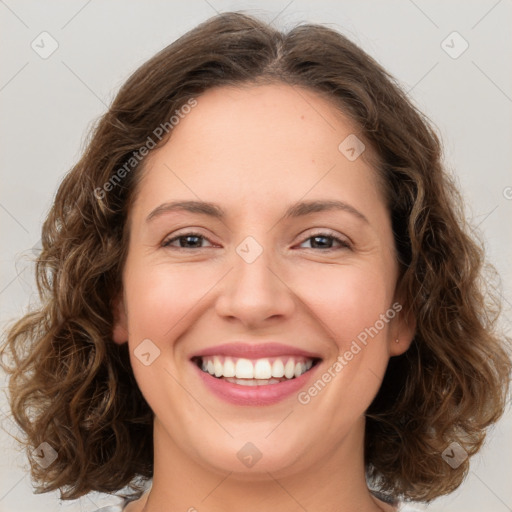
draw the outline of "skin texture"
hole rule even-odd
[[[299,404],[296,394],[272,406],[239,406],[224,402],[206,388],[189,358],[206,348],[239,339],[253,344],[274,341],[320,354],[322,361],[308,387],[342,356],[361,332],[372,325],[399,299],[394,295],[398,272],[389,214],[368,159],[370,148],[352,163],[337,149],[340,142],[357,129],[326,100],[310,91],[282,84],[211,89],[197,99],[199,104],[174,128],[169,142],[151,154],[129,218],[130,244],[123,275],[123,292],[116,303],[114,341],[130,345],[131,361],[139,387],[154,412],[155,471],[151,492],[127,507],[128,512],[196,509],[202,512],[260,511],[264,510],[324,512],[393,510],[372,497],[365,484],[363,459],[364,413],[378,391],[389,357],[405,352],[413,336],[412,324],[397,315],[306,405]],[[175,200],[200,200],[216,203],[227,213],[223,220],[184,211],[166,213],[146,223],[146,216],[160,204]],[[321,211],[303,217],[284,219],[282,214],[291,203],[315,200],[342,200],[366,216],[367,222],[346,211]],[[147,367],[136,358],[133,351],[146,338],[159,348],[160,356]],[[249,264],[235,250],[247,236],[253,236],[264,252]],[[263,456],[251,469],[242,465],[236,454],[247,442],[253,443]],[[350,244],[348,248],[329,238],[332,250],[312,238],[322,233],[331,234]],[[167,248],[162,244],[193,230],[205,239],[175,241]]]

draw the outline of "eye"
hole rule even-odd
[[[167,247],[179,249],[198,249],[205,248],[201,245],[202,241],[205,241],[209,240],[199,233],[193,232],[187,232],[166,240],[162,243],[162,247]],[[178,247],[173,243],[178,242]]]
[[[303,241],[301,245],[310,241],[314,241],[310,243],[310,247],[306,247],[304,248],[319,249],[323,249],[326,251],[340,249],[350,249],[351,247],[349,242],[338,237],[331,233],[325,232],[317,233],[312,235]],[[338,244],[340,247],[333,247],[333,242]]]
[[[326,232],[321,232],[313,235],[304,240],[300,245],[302,245],[310,241],[310,247],[306,247],[304,248],[318,249],[322,249],[325,251],[340,249],[350,249],[351,247],[349,242],[334,235],[334,234]],[[187,232],[166,240],[162,243],[162,247],[165,247],[177,249],[201,249],[206,247],[201,244],[205,241],[208,241],[212,245],[208,239],[201,234],[196,232]],[[338,244],[338,247],[333,247],[333,244]]]

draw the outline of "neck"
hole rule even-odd
[[[307,470],[266,471],[254,472],[249,475],[230,471],[223,472],[202,465],[173,441],[159,422],[155,418],[154,437],[155,446],[153,483],[150,492],[140,500],[142,508],[135,506],[128,510],[147,512],[157,512],[168,509],[195,512],[235,512],[243,508],[244,512],[259,512],[263,510],[295,511],[301,509],[311,512],[347,512],[355,510],[363,512],[380,512],[394,509],[383,504],[371,495],[366,485],[364,467],[364,417],[342,441],[313,463],[307,465]]]

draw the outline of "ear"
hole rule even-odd
[[[392,321],[389,331],[389,337],[388,341],[389,353],[391,357],[400,355],[407,351],[411,344],[415,334],[416,328],[416,319],[412,313],[407,311],[405,307],[398,301],[393,304],[393,309],[397,312],[396,316]]]
[[[120,292],[113,301],[113,316],[114,320],[113,325],[112,338],[115,343],[120,344],[126,343],[128,340],[128,330],[127,317],[123,294],[124,293]]]

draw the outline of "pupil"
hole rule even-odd
[[[192,236],[188,236],[184,237],[186,241],[185,243],[188,244],[190,241],[195,239],[198,242],[194,244],[192,241],[191,245],[195,246],[197,246],[199,242],[200,245],[200,237],[193,235]],[[189,246],[191,246],[190,245],[186,245]]]
[[[322,236],[316,236],[312,238],[315,240],[314,246],[315,244],[316,246],[316,241],[319,240],[324,240],[323,245],[321,241],[320,246],[324,246],[323,247],[331,245],[329,243],[330,239],[329,241],[328,237]],[[327,242],[324,242],[326,241],[327,239]]]

